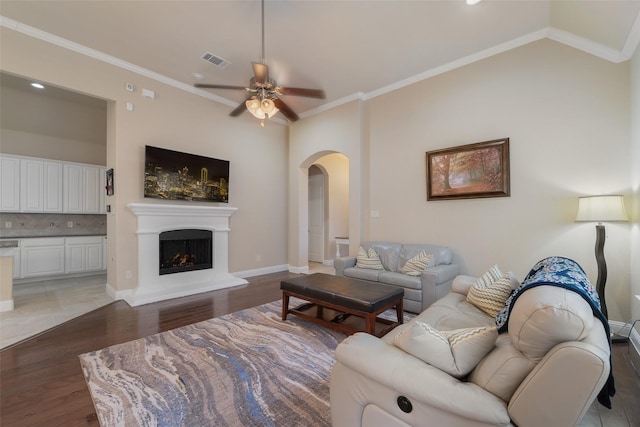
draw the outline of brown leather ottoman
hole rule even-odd
[[[400,288],[332,275],[318,273],[281,281],[280,287],[283,292],[282,313],[282,321],[286,320],[289,313],[321,325],[350,334],[361,331],[380,337],[403,322],[403,302],[404,290]],[[397,321],[379,318],[378,315],[395,306]],[[289,310],[289,300],[291,296],[310,302]]]

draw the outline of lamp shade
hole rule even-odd
[[[580,197],[576,221],[608,222],[623,221],[629,221],[625,209],[623,196],[619,195],[609,195],[605,196],[600,196]]]

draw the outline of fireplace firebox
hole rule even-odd
[[[190,229],[178,230],[166,231],[159,234],[159,274],[162,275],[190,271],[208,269],[213,268],[212,261],[212,231],[208,230]]]

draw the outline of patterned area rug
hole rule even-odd
[[[267,304],[89,353],[80,355],[81,364],[101,425],[112,426],[330,426],[329,381],[336,346],[347,335],[309,323],[290,315],[285,323],[281,319],[281,301]]]

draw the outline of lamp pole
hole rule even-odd
[[[605,290],[607,275],[607,269],[604,254],[604,245],[606,237],[605,234],[605,226],[601,223],[596,224],[596,235],[595,254],[598,270],[596,285],[596,290],[600,300],[601,310],[605,317],[608,319],[608,313],[605,298]]]

